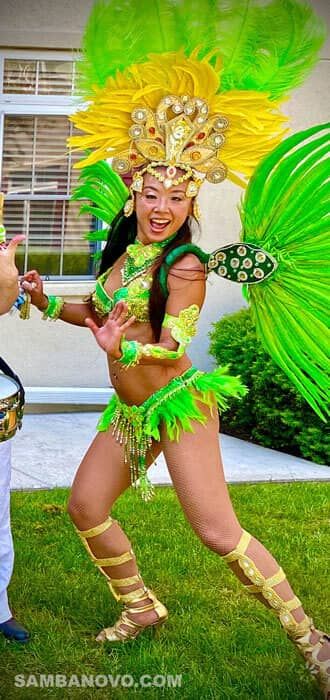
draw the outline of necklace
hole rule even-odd
[[[163,249],[168,243],[168,239],[159,243],[155,242],[144,246],[137,238],[135,243],[128,246],[126,251],[127,255],[123,266],[121,270],[122,282],[123,286],[125,286],[132,281],[151,266],[161,254]]]

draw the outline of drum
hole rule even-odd
[[[0,442],[7,440],[14,436],[16,432],[16,430],[21,428],[24,404],[22,405],[20,386],[14,379],[4,374],[0,374]]]

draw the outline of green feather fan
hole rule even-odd
[[[259,166],[250,181],[241,209],[241,217],[243,228],[241,240],[261,247],[277,260],[278,267],[268,280],[248,287],[248,300],[251,306],[258,334],[266,349],[291,380],[320,417],[324,418],[328,411],[330,391],[330,363],[329,354],[330,342],[329,319],[330,260],[329,247],[330,213],[329,155],[330,145],[330,123],[316,126],[294,135],[282,142]]]
[[[96,88],[103,87],[109,77],[133,64],[144,62],[151,53],[160,53],[184,49],[187,55],[197,49],[200,58],[207,56],[210,62],[215,66],[217,57],[221,58],[222,66],[219,70],[220,92],[234,89],[264,91],[274,98],[285,94],[302,82],[317,60],[317,55],[326,35],[324,23],[315,13],[311,6],[302,0],[202,0],[139,0],[105,1],[101,0],[95,4],[87,24],[83,42],[82,59],[79,64],[80,82],[78,90],[89,97]]]
[[[80,184],[75,189],[71,198],[75,200],[87,200],[88,203],[82,205],[80,209],[80,214],[85,213],[91,214],[109,227],[117,214],[122,208],[128,196],[129,191],[120,176],[115,173],[106,161],[100,161],[95,164],[86,167],[82,169],[79,179]],[[102,241],[107,239],[108,228],[104,228],[100,230],[87,233],[85,237],[89,240],[94,241]]]

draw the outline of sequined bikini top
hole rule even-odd
[[[149,302],[150,290],[152,283],[152,275],[149,269],[126,285],[115,290],[111,298],[104,288],[104,284],[110,273],[112,268],[109,268],[97,279],[95,289],[91,297],[94,308],[98,316],[102,317],[110,313],[117,302],[123,301],[127,304],[129,315],[134,315],[139,322],[145,322],[149,321]]]

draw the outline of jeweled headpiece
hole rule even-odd
[[[143,169],[134,176],[133,189],[139,191],[142,174],[148,172],[155,176],[168,188],[187,179],[193,179],[196,186],[190,188],[191,196],[195,196],[204,177],[211,182],[216,183],[220,182],[226,177],[227,169],[220,156],[220,150],[225,140],[224,132],[228,126],[228,118],[219,114],[209,116],[209,107],[205,99],[185,95],[167,95],[161,99],[155,111],[143,106],[135,107],[131,114],[132,122],[128,132],[131,139],[129,148],[113,159],[112,168],[120,174],[125,174],[132,170],[132,166]],[[159,166],[166,166],[165,175],[158,170]],[[177,169],[183,171],[184,175],[177,175]]]

